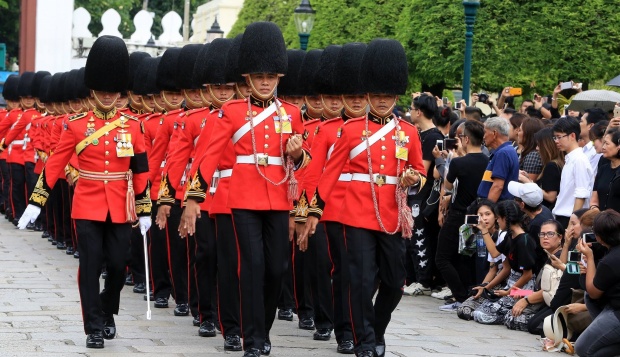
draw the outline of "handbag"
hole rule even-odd
[[[458,253],[467,256],[471,256],[478,251],[477,250],[475,235],[471,226],[465,224],[459,227],[459,242]]]
[[[422,213],[423,217],[429,218],[437,214],[439,207],[439,201],[441,197],[440,191],[442,182],[441,178],[434,180],[432,189],[430,194],[426,201],[426,205]]]

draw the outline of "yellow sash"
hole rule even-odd
[[[83,140],[77,144],[75,149],[77,156],[89,145],[94,141],[98,139],[108,132],[112,130],[116,127],[120,127],[122,123],[121,122],[121,117],[107,125],[105,125]]]

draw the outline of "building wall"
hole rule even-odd
[[[225,38],[236,21],[239,13],[244,4],[244,0],[212,0],[198,7],[197,11],[194,15],[194,34],[192,37],[193,42],[206,43],[206,32],[212,25],[216,16],[221,29],[224,33]],[[249,0],[253,2],[257,0]]]
[[[72,21],[74,6],[74,0],[38,0],[36,8],[36,29],[35,70],[46,70],[52,73],[63,71],[68,71],[72,68]]]

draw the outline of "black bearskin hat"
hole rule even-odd
[[[35,75],[32,84],[32,89],[31,91],[32,97],[40,98],[40,87],[42,79],[46,77],[51,75],[49,72],[45,71],[37,71]]]
[[[241,44],[243,38],[243,34],[239,34],[232,40],[232,44],[229,50],[226,62],[226,83],[232,83],[245,82],[245,81],[239,70],[239,52]]]
[[[161,56],[156,58],[146,58],[141,65],[136,74],[134,92],[139,95],[148,95],[159,94],[160,89],[157,85],[157,78],[158,66],[161,60]]]
[[[32,97],[32,87],[35,75],[35,73],[33,72],[25,72],[21,74],[19,82],[17,92],[18,90],[18,96],[21,97]]]
[[[3,90],[2,94],[5,100],[19,101],[18,89],[20,78],[18,75],[10,75],[6,80],[3,86]]]
[[[202,81],[203,76],[202,71],[205,62],[207,62],[209,53],[210,43],[207,43],[201,48],[197,58],[194,64],[193,71],[193,76],[194,86],[199,87],[197,88],[202,88],[204,84]]]
[[[85,71],[85,67],[83,67],[78,70],[78,73],[75,79],[75,81],[77,88],[77,93],[78,99],[84,99],[90,97],[90,92],[88,88],[86,86],[84,81]]]
[[[181,50],[177,64],[177,85],[179,89],[199,89],[201,85],[196,85],[194,79],[194,67],[199,54],[204,45],[200,44],[187,44]]]
[[[55,73],[52,77],[52,79],[48,88],[47,94],[48,102],[58,102],[62,101],[61,94],[58,90],[59,84],[62,77],[62,73]]]
[[[334,74],[334,90],[338,93],[344,95],[356,95],[365,94],[366,92],[363,86],[361,77],[362,77],[361,69],[363,58],[367,48],[367,45],[363,43],[348,43],[343,46],[337,59]]]
[[[124,41],[117,37],[105,35],[98,38],[94,43],[90,51],[86,62],[85,77],[85,83],[88,89],[107,92],[121,92],[127,90],[129,78],[129,55]]]
[[[69,72],[62,72],[56,88],[57,94],[56,94],[58,103],[59,102],[65,102],[69,99],[66,96],[65,90],[65,86],[69,76]]]
[[[399,95],[404,94],[406,91],[408,80],[408,70],[406,54],[403,47],[400,42],[392,39],[375,39],[370,42],[364,55],[361,72],[363,85],[367,93]]]
[[[303,62],[306,55],[306,51],[295,49],[287,49],[288,63],[288,72],[286,76],[282,77],[278,85],[277,90],[278,96],[304,96],[299,79],[299,73]]]
[[[133,91],[134,83],[134,78],[135,74],[141,63],[144,58],[150,57],[149,53],[137,51],[139,52],[134,52],[130,54],[129,59],[129,80],[127,90]]]
[[[177,70],[177,66],[181,48],[170,48],[164,52],[159,63],[157,73],[157,85],[161,90],[166,91],[179,91],[179,88],[177,87],[176,78],[178,74]]]
[[[78,72],[80,70],[74,69],[69,72],[67,72],[63,90],[64,94],[63,96],[66,101],[76,100],[78,96],[77,85],[76,87]]]
[[[337,95],[341,93],[335,92],[334,79],[334,72],[337,59],[342,47],[338,45],[330,45],[324,49],[322,54],[316,71],[314,75],[314,89],[320,94],[333,95]]]
[[[43,77],[40,82],[39,89],[39,100],[43,103],[47,103],[51,102],[49,96],[48,97],[49,92],[49,88],[51,84],[52,80],[52,76],[48,74],[48,76]]]
[[[298,79],[299,84],[301,92],[306,96],[314,96],[319,94],[314,87],[314,76],[318,68],[319,62],[323,52],[323,50],[316,49],[308,52],[305,57],[303,61],[299,72]]]
[[[283,75],[287,74],[287,59],[285,42],[281,31],[277,25],[271,22],[255,22],[247,26],[241,44],[239,56],[239,70],[242,75],[257,73],[273,73]]]
[[[196,78],[201,84],[225,84],[227,79],[226,76],[226,66],[228,53],[232,45],[231,39],[219,38],[211,42],[208,49],[204,55],[205,59],[199,63],[198,62],[195,68],[198,72]]]

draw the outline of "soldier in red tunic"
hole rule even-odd
[[[422,161],[420,141],[415,127],[392,116],[392,111],[399,95],[406,91],[408,74],[406,55],[401,44],[394,40],[376,39],[369,44],[362,62],[362,81],[371,110],[365,118],[350,119],[339,129],[335,146],[308,207],[308,220],[299,240],[302,249],[306,248],[308,236],[315,233],[317,224],[324,212],[326,204],[348,161],[351,178],[341,205],[339,219],[345,226],[344,231],[349,258],[351,316],[356,355],[364,357],[385,356],[384,334],[393,312],[402,296],[402,288],[405,278],[405,238],[410,238],[413,223],[410,209],[406,203],[407,190],[417,188],[426,179]],[[376,277],[380,283],[374,307],[373,299]]]
[[[150,228],[151,203],[148,197],[148,163],[145,150],[142,126],[136,118],[118,113],[114,105],[121,92],[126,89],[128,77],[128,55],[126,45],[119,37],[101,36],[95,42],[88,56],[85,73],[85,85],[91,89],[96,105],[94,110],[71,117],[64,123],[60,141],[54,152],[49,158],[38,180],[28,206],[19,222],[19,228],[24,229],[28,222],[34,221],[47,201],[51,189],[73,154],[77,153],[80,178],[76,188],[72,216],[75,220],[80,256],[78,279],[85,330],[87,335],[86,346],[90,348],[104,348],[104,339],[113,339],[117,333],[113,314],[118,314],[120,294],[124,284],[132,222],[138,221],[143,235]],[[103,262],[107,267],[108,274],[103,291],[100,292],[99,275]]]
[[[310,156],[303,148],[303,129],[299,109],[274,97],[279,77],[287,72],[287,59],[284,41],[280,30],[275,24],[267,22],[256,22],[247,27],[242,40],[239,57],[239,69],[252,89],[252,94],[248,99],[228,102],[220,110],[211,140],[199,169],[189,184],[185,221],[181,223],[187,226],[188,234],[194,234],[196,217],[200,215],[200,203],[204,200],[221,156],[232,138],[236,159],[231,178],[228,205],[232,212],[240,259],[239,263],[243,341],[246,356],[255,357],[270,353],[269,332],[274,320],[288,253],[288,214],[297,195],[293,171],[306,165],[310,160]]]
[[[21,110],[19,103],[20,99],[17,90],[19,83],[19,75],[11,75],[6,80],[3,86],[3,96],[7,104],[7,111],[0,119],[0,138],[3,138],[10,127],[17,119]],[[13,207],[11,197],[11,178],[10,167],[8,164],[7,159],[8,153],[5,151],[0,152],[0,169],[2,170],[3,184],[3,195],[5,211],[5,217],[12,223],[14,218]]]

